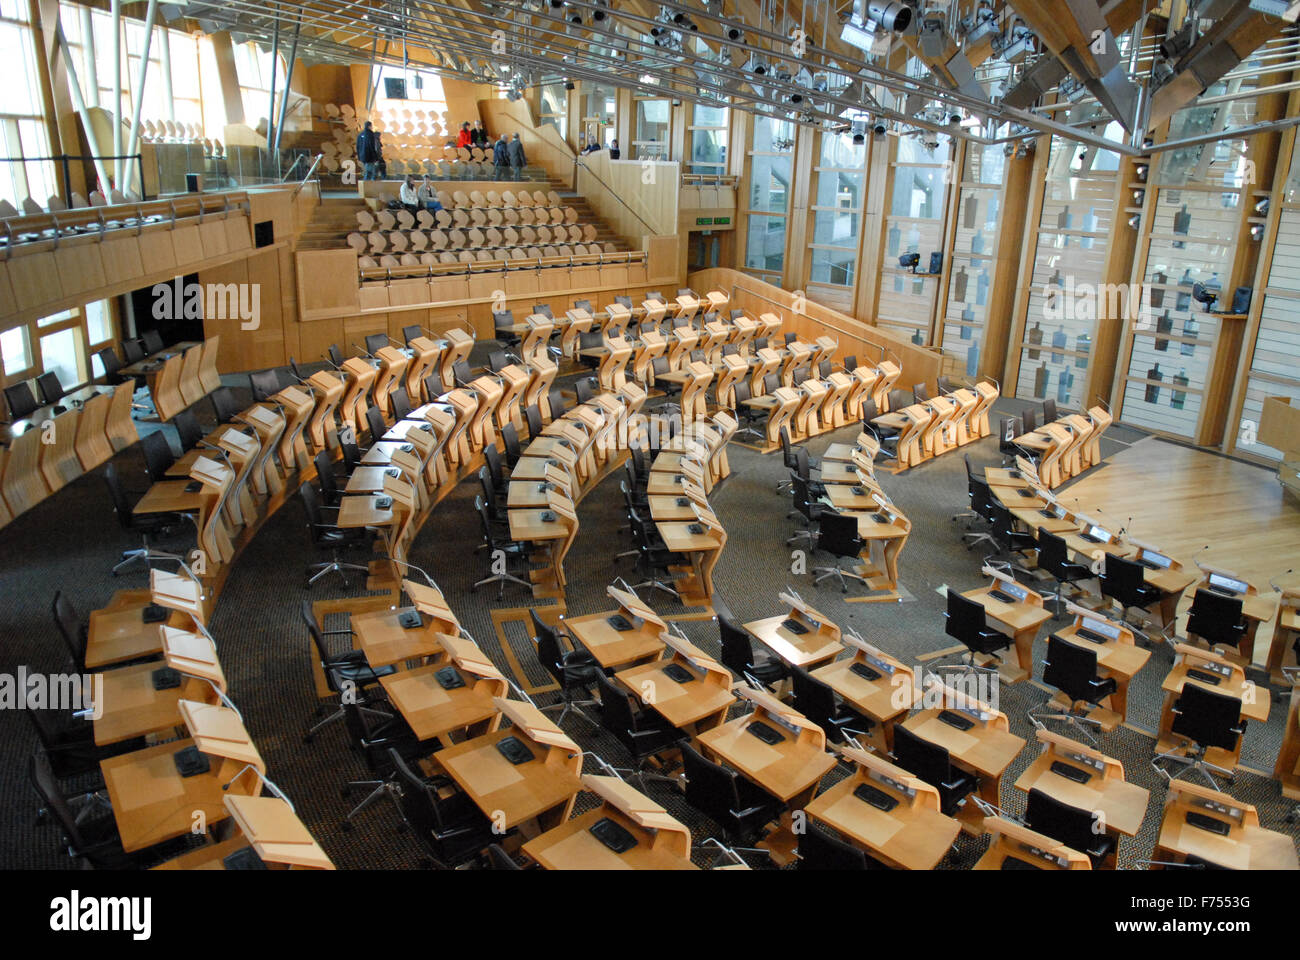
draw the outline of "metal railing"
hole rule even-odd
[[[312,180],[312,177],[324,157],[324,153],[318,153],[315,157],[310,167],[300,183],[298,183],[292,194],[295,198],[305,185]],[[289,176],[297,167],[302,157],[301,155],[290,168],[289,172],[285,176],[284,180],[287,181]],[[320,192],[319,180],[317,178],[317,192]]]
[[[142,153],[127,155],[70,155],[64,154],[40,157],[0,157],[0,162],[25,164],[32,163],[51,163],[56,164],[61,175],[62,197],[65,203],[71,204],[73,190],[71,180],[71,166],[74,161],[92,165],[92,170],[87,170],[87,184],[96,183],[98,178],[94,171],[93,166],[103,162],[114,162],[119,160],[132,161],[136,164],[143,199],[149,199],[143,196],[144,170]],[[45,197],[30,197],[44,207],[49,199]],[[107,198],[111,185],[103,184],[99,187]],[[88,187],[87,193],[92,192],[95,187]],[[20,204],[23,198],[17,198]],[[24,179],[31,180],[24,175]]]

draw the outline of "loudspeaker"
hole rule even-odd
[[[274,235],[273,220],[266,220],[264,221],[256,222],[253,227],[255,248],[260,248],[270,246],[275,242]]]
[[[1229,312],[1233,314],[1246,314],[1249,310],[1253,289],[1249,286],[1238,286],[1234,292]]]
[[[930,256],[929,265],[929,273],[934,274],[938,274],[942,272],[943,260],[943,254],[940,252],[932,252]]]
[[[406,83],[404,79],[400,78],[387,77],[384,79],[385,87],[385,94],[387,98],[403,100],[407,99],[406,90]]]

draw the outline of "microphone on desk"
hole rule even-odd
[[[430,575],[423,569],[406,561],[386,555],[381,558],[419,573],[430,587],[441,592],[439,587]]]
[[[363,355],[372,359],[376,359],[375,356],[354,342],[351,342],[351,345],[359,351]]]
[[[285,802],[293,813],[297,814],[294,806],[285,793],[273,782],[266,777],[259,768],[250,763],[242,768],[228,781],[222,785],[223,791],[228,791],[232,784],[237,780],[247,771],[251,769],[256,772],[259,780],[277,797]]]

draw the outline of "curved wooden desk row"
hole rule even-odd
[[[708,422],[699,421],[699,429],[690,436],[683,434],[665,444],[651,466],[646,492],[651,518],[667,550],[685,555],[688,563],[668,568],[677,574],[673,586],[684,606],[707,606],[713,595],[713,573],[728,539],[726,531],[708,504],[705,493],[729,472],[725,454],[726,443],[736,428],[736,423],[724,410]]]
[[[192,832],[195,811],[203,812],[205,832],[232,823],[228,836],[160,865],[157,869],[229,869],[249,848],[271,868],[330,869],[334,866],[283,798],[262,794],[266,766],[237,712],[226,705],[227,681],[210,634],[206,631],[202,589],[189,577],[153,569],[149,589],[120,593],[112,605],[92,615],[86,667],[111,667],[128,659],[151,659],[97,673],[101,712],[93,722],[95,743],[102,747],[145,736],[165,741],[100,761],[124,851],[136,852]],[[188,777],[179,775],[174,755],[193,746],[210,761],[210,770]],[[180,673],[180,685],[159,690],[153,682],[154,672],[165,667]],[[145,625],[141,614],[148,603],[166,608],[166,620]]]
[[[220,339],[218,334],[200,342],[185,342],[174,345],[133,364],[121,368],[117,374],[124,377],[144,376],[160,421],[168,421],[222,385],[217,367]]]
[[[1085,413],[1068,415],[1028,433],[1013,438],[1013,442],[1036,458],[1040,477],[1048,489],[1054,489],[1065,481],[1102,462],[1099,439],[1112,422],[1110,414],[1101,406],[1094,406]]]
[[[981,381],[972,388],[962,388],[927,401],[916,403],[876,417],[871,423],[897,432],[897,470],[901,471],[989,435],[989,410],[999,395],[998,387],[987,381]]]

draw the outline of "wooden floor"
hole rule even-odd
[[[1256,585],[1262,593],[1270,593],[1269,580],[1288,585],[1300,583],[1300,509],[1285,499],[1275,471],[1147,437],[1108,460],[1104,466],[1059,492],[1061,503],[1094,517],[1111,530],[1126,526],[1129,535],[1160,548],[1189,565],[1196,561],[1230,571]],[[1271,625],[1262,625],[1256,646],[1257,658],[1267,652],[1266,634],[1271,635]],[[1190,603],[1191,590],[1184,597]]]

